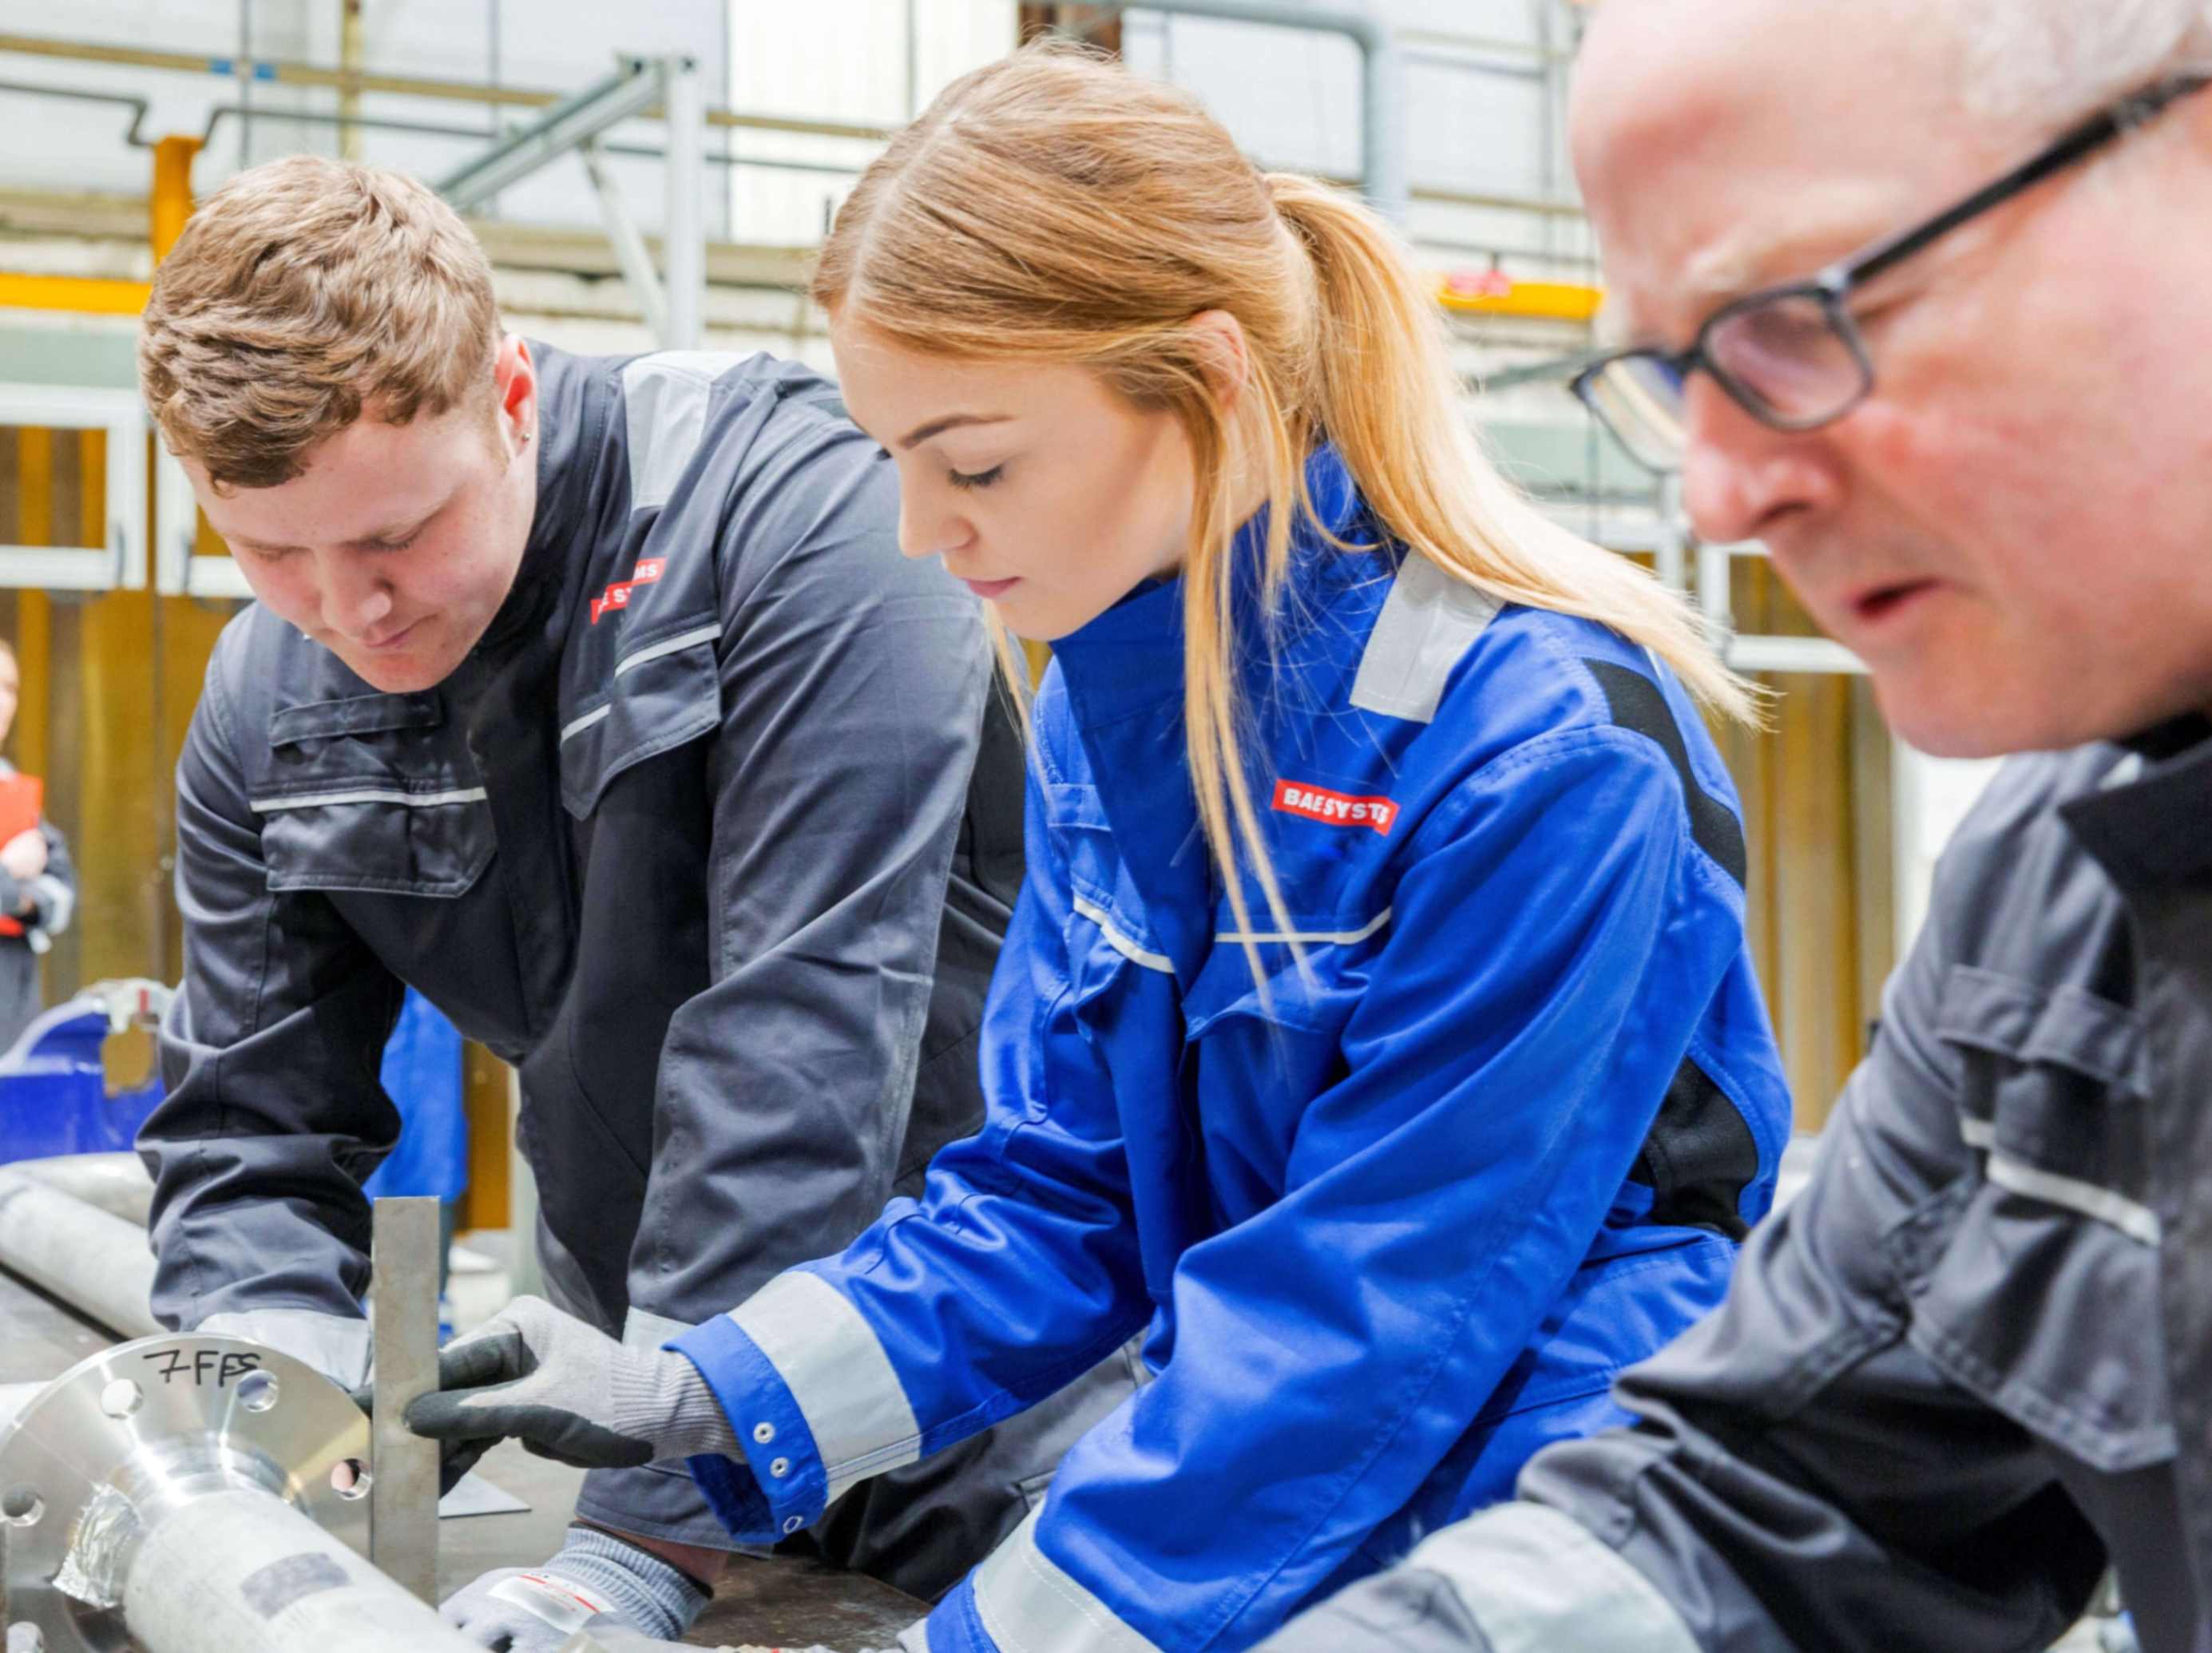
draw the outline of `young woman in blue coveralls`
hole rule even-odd
[[[662,1351],[624,1350],[533,1304],[510,1310],[410,1419],[448,1439],[517,1433],[577,1459],[684,1455],[738,1537],[763,1542],[803,1529],[846,1489],[1034,1404],[1141,1332],[1149,1384],[1073,1449],[1021,1528],[903,1639],[929,1653],[1237,1650],[1510,1486],[1535,1449],[1620,1420],[1607,1383],[1719,1301],[1743,1229],[1765,1212],[1787,1127],[1787,1098],[1742,933],[1744,840],[1730,785],[1698,715],[1741,716],[1746,702],[1672,597],[1628,562],[1572,539],[1498,478],[1464,428],[1434,299],[1368,210],[1308,178],[1257,173],[1188,95],[1067,52],[1032,49],[957,83],[868,170],[838,218],[817,278],[851,413],[900,468],[904,546],[974,586],[1006,631],[1054,646],[1032,714],[1026,875],[981,1035],[988,1118],[843,1254],[799,1268]]]

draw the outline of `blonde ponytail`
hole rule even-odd
[[[1317,421],[1339,449],[1371,514],[1392,538],[1416,550],[1451,574],[1501,600],[1589,618],[1654,651],[1698,701],[1726,718],[1748,721],[1754,709],[1750,690],[1715,658],[1696,611],[1634,564],[1578,538],[1553,522],[1487,459],[1460,410],[1441,310],[1385,226],[1366,207],[1312,178],[1279,172],[1266,178],[1275,206],[1310,258],[1319,297]]]
[[[1024,359],[1088,366],[1136,405],[1174,416],[1190,445],[1196,491],[1184,568],[1186,740],[1194,800],[1255,977],[1267,988],[1243,881],[1252,877],[1279,933],[1293,932],[1267,848],[1247,768],[1236,663],[1252,641],[1237,636],[1233,546],[1255,493],[1266,503],[1260,587],[1268,624],[1279,615],[1294,527],[1312,519],[1304,461],[1316,442],[1334,442],[1376,524],[1393,539],[1498,599],[1588,617],[1652,650],[1705,706],[1730,719],[1750,716],[1752,692],[1709,652],[1693,611],[1644,571],[1553,525],[1487,460],[1462,414],[1440,310],[1382,222],[1352,199],[1301,175],[1256,173],[1224,130],[1189,96],[1077,48],[1047,42],[958,80],[867,169],[838,216],[817,269],[812,296],[834,315],[854,314],[915,351],[960,359]],[[1190,320],[1211,310],[1236,317],[1247,346],[1243,378],[1228,387]],[[1000,656],[1018,695],[1028,684],[1018,649],[1001,635]]]

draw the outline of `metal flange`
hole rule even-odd
[[[6,1646],[56,1653],[123,1653],[132,1646],[120,1606],[131,1566],[146,1534],[174,1509],[209,1493],[251,1488],[283,1499],[350,1549],[365,1555],[368,1547],[369,1423],[345,1391],[303,1363],[244,1339],[187,1334],[143,1338],[95,1354],[46,1387],[0,1434],[0,1536],[4,1536]]]

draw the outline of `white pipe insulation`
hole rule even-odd
[[[118,1151],[21,1160],[8,1167],[144,1228],[148,1224],[154,1190],[150,1174],[135,1152]]]
[[[144,1228],[10,1168],[0,1168],[0,1265],[86,1313],[125,1340],[153,1335],[164,1332],[149,1307],[155,1267]]]

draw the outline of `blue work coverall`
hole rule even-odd
[[[1743,834],[1725,770],[1680,686],[1644,653],[1601,626],[1492,601],[1412,552],[1336,549],[1302,522],[1277,646],[1245,661],[1255,793],[1290,927],[1250,889],[1247,938],[1204,849],[1183,757],[1182,588],[1146,587],[1059,644],[1036,708],[1026,879],[986,1008],[984,1130],[936,1156],[921,1199],[897,1200],[844,1253],[781,1274],[740,1307],[668,1342],[697,1364],[730,1414],[746,1458],[691,1461],[712,1504],[742,1540],[798,1531],[854,1481],[923,1456],[1047,1397],[1141,1328],[1151,1382],[1075,1444],[1026,1523],[904,1638],[928,1653],[1114,1653],[1248,1647],[1304,1604],[1401,1556],[1424,1534],[1502,1496],[1538,1447],[1620,1420],[1608,1383],[1721,1300],[1743,1230],[1765,1211],[1788,1122],[1786,1092],[1742,931]],[[1379,539],[1332,450],[1308,468],[1318,523],[1354,544]]]

